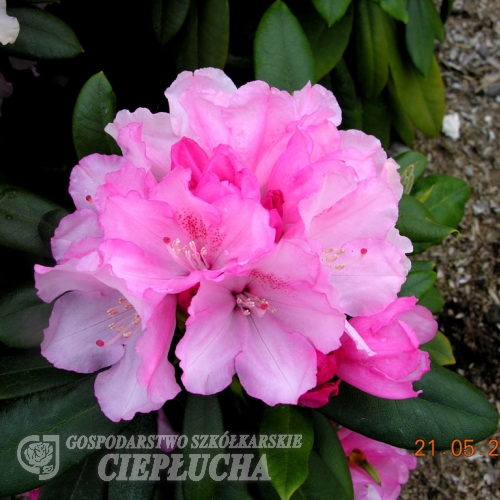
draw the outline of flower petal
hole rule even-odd
[[[111,318],[106,311],[117,305],[120,294],[116,291],[103,286],[100,290],[92,291],[77,291],[67,293],[58,299],[54,306],[48,327],[45,331],[44,339],[41,345],[42,355],[58,368],[84,373],[90,373],[115,363],[123,356],[124,349],[122,344],[128,341],[116,342],[109,346],[103,348],[96,345],[97,340],[106,340],[114,334],[108,327],[110,323],[119,321],[119,317]]]

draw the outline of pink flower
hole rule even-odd
[[[415,469],[417,465],[417,459],[405,450],[368,438],[344,428],[337,433],[347,457],[353,483],[355,500],[397,500],[401,489],[401,485],[407,482],[409,478],[409,470]]]
[[[131,418],[135,412],[155,410],[179,391],[169,359],[177,305],[189,313],[185,333],[175,349],[186,390],[209,395],[227,388],[236,373],[247,392],[270,405],[285,403],[318,406],[336,392],[338,382],[331,382],[342,352],[346,355],[337,372],[371,368],[369,386],[376,389],[379,379],[387,378],[390,395],[425,372],[420,351],[414,346],[417,327],[410,310],[421,316],[416,307],[400,308],[383,327],[391,331],[385,352],[355,320],[362,316],[372,321],[392,306],[408,271],[411,243],[395,230],[402,188],[394,161],[388,159],[377,139],[357,131],[339,132],[341,113],[335,97],[320,85],[308,85],[291,95],[258,81],[237,88],[222,71],[210,68],[182,73],[166,91],[171,113],[152,113],[147,110],[121,111],[106,128],[122,149],[122,156],[90,155],[73,168],[69,189],[78,210],[61,221],[52,242],[56,268],[36,267],[36,285],[45,301],[57,300],[42,346],[43,355],[60,368],[89,372],[111,367],[97,376],[96,393],[103,410],[111,419]],[[400,361],[395,361],[397,374],[376,366],[376,360],[409,344],[403,357],[417,363],[410,373],[401,375]],[[356,317],[346,324],[345,314]]]
[[[333,382],[333,378],[337,371],[342,355],[342,349],[338,349],[329,355],[326,355],[316,350],[317,360],[317,385],[311,390],[299,397],[299,404],[314,408],[318,408],[327,404],[330,398],[338,394],[338,387],[340,383],[340,378]]]
[[[38,500],[42,490],[42,487],[38,488],[22,494],[21,495],[22,498],[26,498],[29,500]]]
[[[135,189],[144,190],[156,182],[145,170],[136,168],[130,171],[122,158],[93,155],[82,160],[72,173],[70,190],[78,210],[62,220],[52,240],[52,252],[58,264],[53,268],[35,265],[35,278],[39,296],[47,302],[57,299],[41,346],[43,355],[57,367],[82,373],[91,373],[106,367],[112,367],[96,376],[95,392],[103,412],[112,420],[130,419],[138,412],[148,412],[160,408],[166,400],[175,397],[180,389],[175,380],[174,370],[167,357],[175,327],[176,297],[147,290],[142,297],[132,294],[124,281],[116,277],[109,266],[103,263],[100,247],[103,239],[98,207],[105,205],[108,195],[129,190],[126,182],[115,182],[108,190],[102,189],[106,178],[121,166],[131,175],[126,179]]]
[[[420,379],[423,374],[429,370],[430,361],[427,353],[418,349],[419,345],[427,342],[433,338],[438,327],[429,310],[421,306],[416,305],[417,299],[413,297],[397,298],[382,312],[372,316],[352,318],[349,323],[371,350],[371,353],[359,349],[354,340],[346,333],[342,338],[343,357],[337,373],[342,380],[370,394],[389,399],[399,399],[415,397],[419,394],[413,390],[412,382]]]
[[[322,270],[314,254],[301,248],[301,243],[283,239],[275,250],[256,262],[242,267],[238,276],[226,272],[222,281],[203,281],[189,308],[190,316],[186,323],[186,333],[177,346],[176,352],[183,372],[182,381],[188,391],[205,395],[219,392],[229,385],[236,373],[247,393],[271,405],[279,403],[296,404],[301,395],[316,385],[316,350],[326,353],[339,348],[345,317],[331,306],[326,295],[312,290]]]

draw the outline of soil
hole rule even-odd
[[[500,0],[456,0],[450,17],[446,25],[446,40],[437,49],[446,91],[446,114],[458,113],[460,124],[460,137],[454,140],[442,133],[436,140],[418,136],[412,148],[427,155],[429,162],[428,173],[448,174],[467,180],[472,190],[471,198],[466,207],[464,219],[459,227],[460,239],[448,238],[441,246],[431,248],[422,256],[436,262],[437,286],[445,299],[445,306],[438,318],[441,330],[451,341],[457,363],[453,368],[479,388],[500,412],[500,226],[498,220],[500,206]],[[500,431],[475,447],[475,455],[469,458],[438,454],[419,459],[419,464],[402,490],[400,498],[424,500],[445,499],[500,499],[500,459],[487,456],[493,444],[487,445],[490,439],[500,440]]]

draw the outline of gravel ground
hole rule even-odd
[[[447,102],[446,114],[457,113],[460,123],[460,138],[454,139],[442,134],[436,139],[418,137],[413,148],[429,156],[429,173],[449,174],[466,180],[472,188],[472,194],[459,229],[461,234],[459,239],[448,238],[442,246],[429,249],[423,256],[436,262],[437,284],[445,299],[445,306],[439,317],[440,328],[451,341],[457,362],[454,368],[479,388],[500,411],[500,226],[497,219],[500,208],[500,65],[500,0],[456,0],[451,16],[446,25],[447,39],[437,48],[445,85]],[[493,446],[486,441],[476,446],[476,454],[470,458],[438,455],[419,459],[419,465],[402,491],[400,498],[424,500],[445,499],[500,499],[500,459],[486,456]],[[490,438],[500,441],[500,431]]]

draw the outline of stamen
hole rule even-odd
[[[139,315],[135,311],[135,310],[125,297],[119,297],[118,302],[121,307],[116,307],[109,308],[106,312],[107,315],[113,317],[120,315],[121,317],[118,321],[109,323],[107,328],[116,332],[116,334],[113,338],[106,342],[100,339],[95,342],[98,347],[107,347],[113,344],[121,338],[127,339],[133,336],[141,320]]]
[[[322,256],[321,260],[324,264],[337,270],[341,270],[350,265],[358,263],[367,253],[369,249],[363,248],[360,249],[360,256],[356,259],[339,264],[334,266],[333,264],[341,255],[345,253],[345,248],[342,248],[339,252],[334,252],[334,248],[329,248],[322,251],[323,254],[329,254],[326,256]]]
[[[181,242],[179,238],[177,238],[172,242],[168,236],[164,236],[163,241],[172,257],[180,264],[189,270],[200,270],[209,269],[210,266],[205,257],[208,252],[204,246],[198,251],[197,245],[195,241],[191,241],[186,245],[181,246]]]
[[[252,310],[256,313],[258,317],[263,317],[266,312],[268,311],[273,314],[276,312],[276,309],[269,307],[269,303],[266,299],[258,297],[248,292],[242,292],[236,296],[236,304],[242,311],[245,316],[249,316]]]
[[[93,199],[91,195],[87,195],[85,199],[86,199],[87,202],[92,203],[93,203]]]

